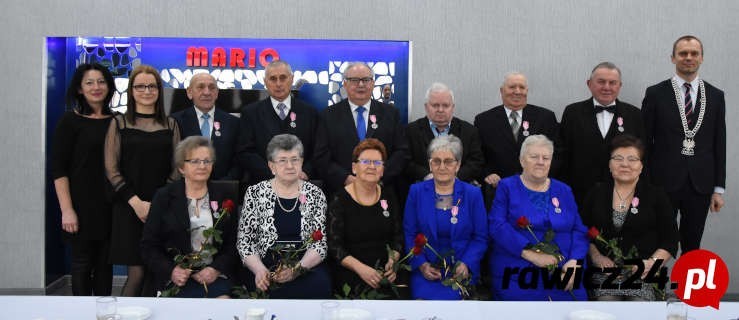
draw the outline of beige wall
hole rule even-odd
[[[0,222],[0,266],[0,289],[38,289],[44,287],[44,204],[44,194],[45,141],[43,54],[45,36],[106,35],[129,36],[360,39],[412,40],[412,120],[422,115],[422,101],[425,87],[435,81],[445,82],[455,90],[458,116],[471,121],[476,114],[500,102],[498,88],[505,71],[518,70],[529,75],[531,103],[552,108],[560,116],[565,104],[588,97],[585,81],[592,66],[603,59],[614,62],[624,70],[621,99],[639,106],[645,88],[672,75],[673,67],[668,59],[673,40],[689,32],[704,39],[706,54],[701,74],[705,79],[726,91],[728,151],[727,205],[721,214],[709,217],[704,242],[705,247],[722,255],[733,274],[729,292],[739,293],[739,232],[737,169],[737,149],[732,138],[737,136],[735,103],[739,89],[738,64],[729,57],[739,49],[739,2],[729,0],[700,2],[676,1],[497,1],[479,0],[457,1],[442,0],[410,1],[197,1],[67,1],[9,0],[2,4],[0,58],[4,61],[0,66],[0,93],[5,111],[0,120],[3,150],[0,154]]]

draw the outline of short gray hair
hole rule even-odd
[[[455,159],[461,163],[462,159],[463,148],[461,140],[457,137],[453,135],[442,135],[435,138],[431,141],[427,150],[427,155],[430,160],[433,153],[437,151],[450,151],[453,155]]]
[[[519,159],[523,159],[529,148],[533,146],[544,146],[549,150],[552,155],[554,151],[554,146],[552,141],[546,136],[541,134],[533,135],[526,138],[522,144],[520,152]]]
[[[454,103],[454,95],[452,90],[446,85],[442,83],[438,82],[435,82],[431,84],[431,85],[427,90],[425,96],[425,102],[426,104],[429,100],[430,94],[433,93],[441,93],[448,92],[451,98],[452,103]]]
[[[598,64],[593,68],[591,72],[590,78],[591,80],[596,70],[601,69],[603,69],[616,70],[619,76],[619,81],[621,78],[621,71],[615,64],[611,62],[606,61]]]
[[[289,63],[283,60],[273,60],[264,68],[265,74],[265,78],[269,69],[276,67],[282,66],[286,67],[289,74],[292,75],[293,73],[292,69]]]
[[[205,147],[209,149],[210,156],[212,161],[216,160],[215,150],[210,140],[202,136],[191,136],[186,138],[179,142],[175,148],[174,153],[174,163],[176,168],[182,168],[187,157],[189,153],[196,149],[200,147]]]
[[[514,76],[519,76],[517,75],[523,76],[526,82],[526,85],[528,85],[528,79],[524,73],[517,71],[510,71],[504,75],[503,81],[501,84],[501,88],[505,87],[505,83],[509,80],[508,79]]]
[[[266,150],[267,161],[274,161],[277,152],[284,151],[290,151],[297,150],[301,158],[304,157],[304,149],[303,145],[301,141],[297,136],[290,134],[280,134],[274,136],[267,145]]]
[[[363,66],[367,68],[370,72],[372,78],[374,79],[375,75],[375,74],[373,70],[369,65],[364,62],[357,61],[355,62],[349,62],[342,74],[344,81],[347,77],[347,72],[352,68],[358,66]]]

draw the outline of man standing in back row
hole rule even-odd
[[[726,161],[726,137],[724,92],[700,79],[698,72],[703,59],[703,44],[696,36],[685,35],[674,41],[671,59],[676,69],[676,74],[672,78],[647,88],[642,106],[648,157],[649,174],[655,184],[663,186],[667,192],[676,213],[680,213],[680,243],[682,253],[699,248],[703,232],[708,210],[718,212],[724,204],[723,196],[725,185]]]
[[[562,146],[562,166],[561,174],[564,181],[572,188],[578,206],[582,206],[584,198],[596,183],[608,181],[611,176],[608,170],[608,166],[610,155],[610,144],[614,137],[623,134],[630,134],[640,139],[644,138],[643,122],[640,110],[636,107],[617,99],[622,84],[620,68],[610,62],[602,62],[595,66],[586,82],[592,96],[585,100],[568,105],[565,109],[560,126],[560,130]]]
[[[491,205],[498,182],[503,178],[522,172],[519,156],[522,142],[530,135],[543,134],[555,143],[555,151],[552,166],[552,171],[556,171],[559,162],[558,158],[559,139],[558,126],[554,112],[548,109],[527,103],[528,88],[529,89],[526,76],[519,72],[511,72],[505,75],[503,83],[500,88],[500,95],[503,104],[478,114],[474,120],[474,126],[478,129],[485,161],[482,171],[481,177],[485,187],[483,189],[486,205]]]

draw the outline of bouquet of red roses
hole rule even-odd
[[[229,199],[224,199],[219,209],[217,201],[211,201],[211,207],[215,220],[212,227],[204,229],[202,232],[205,239],[201,244],[199,249],[187,254],[177,253],[173,259],[175,264],[181,268],[191,270],[199,270],[207,266],[208,261],[211,261],[213,256],[218,252],[218,247],[223,243],[222,235],[222,231],[217,229],[220,222],[236,209],[233,201]],[[165,290],[161,291],[157,296],[166,297],[172,297],[177,295],[181,288],[170,281]],[[203,283],[204,288],[207,296],[208,289],[207,284]],[[202,228],[200,227],[191,229],[190,232],[194,232]],[[177,250],[170,247],[170,251]]]

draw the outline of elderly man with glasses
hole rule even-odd
[[[369,66],[361,62],[349,63],[344,72],[343,86],[347,93],[348,98],[323,110],[317,135],[314,154],[315,158],[314,163],[324,181],[329,192],[333,192],[353,182],[355,178],[351,171],[352,158],[352,151],[359,142],[367,138],[375,138],[379,140],[385,145],[388,156],[385,165],[385,171],[382,182],[387,186],[393,184],[402,172],[407,160],[407,145],[398,110],[386,104],[372,99],[374,84],[374,73]]]

